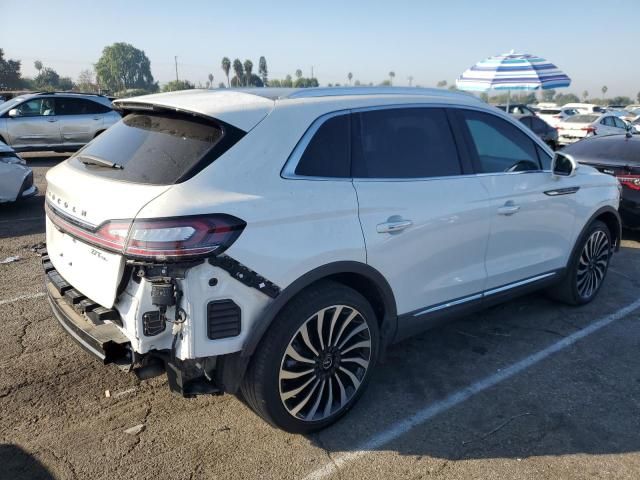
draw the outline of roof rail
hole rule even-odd
[[[470,93],[431,88],[409,87],[385,87],[324,87],[304,88],[298,89],[282,97],[287,99],[308,98],[331,96],[371,95],[395,95],[436,96],[449,96],[456,97],[462,95],[466,97],[476,98]]]
[[[38,95],[59,94],[66,94],[77,95],[94,96],[105,97],[105,95],[104,94],[96,93],[86,93],[82,92],[66,91],[42,91],[40,92],[32,92],[33,95]]]

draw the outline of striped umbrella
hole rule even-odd
[[[506,54],[490,57],[478,63],[467,70],[456,80],[456,85],[459,89],[471,91],[504,90],[530,90],[569,87],[571,79],[553,64],[542,58],[534,55],[510,52]]]

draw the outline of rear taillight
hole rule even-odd
[[[618,181],[625,187],[635,190],[640,190],[640,175],[622,175],[617,177]]]
[[[124,252],[127,257],[152,259],[159,260],[180,259],[220,253],[230,246],[238,237],[246,225],[241,219],[228,215],[218,214],[214,215],[145,220],[135,220],[131,227]]]
[[[553,115],[552,118],[561,119],[563,118],[562,115]]]
[[[94,228],[79,225],[73,220],[54,210],[47,203],[46,210],[51,221],[60,229],[77,238],[107,250],[123,254],[131,258],[162,261],[178,260],[222,253],[235,241],[247,224],[243,221],[230,215],[220,214],[151,219],[121,220],[108,221]]]
[[[594,133],[592,134],[596,134],[596,128],[591,126],[587,126],[589,127],[582,127],[581,130],[587,132],[587,134]]]

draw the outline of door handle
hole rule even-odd
[[[51,123],[56,122],[57,122],[57,119],[53,118],[51,119],[47,119],[47,121]]]
[[[376,228],[378,233],[389,233],[400,232],[413,225],[413,222],[410,220],[401,220],[397,221],[390,221],[378,224]]]
[[[508,201],[502,206],[498,208],[498,214],[508,216],[512,215],[516,213],[520,210],[520,206],[511,201]]]

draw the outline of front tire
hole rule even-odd
[[[376,362],[379,345],[379,330],[376,316],[367,300],[355,290],[338,283],[325,281],[304,291],[290,302],[277,317],[254,355],[241,387],[242,396],[252,409],[270,424],[292,433],[307,433],[321,429],[335,422],[353,406],[364,391]]]
[[[552,297],[570,305],[582,305],[591,302],[597,295],[605,279],[613,249],[613,244],[611,234],[607,226],[602,222],[596,219],[580,238],[568,265],[568,269],[562,282],[549,290]]]

